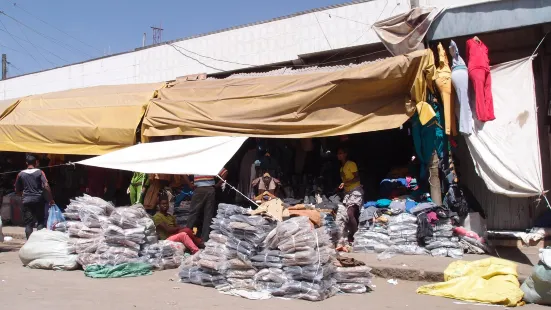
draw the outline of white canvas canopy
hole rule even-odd
[[[526,58],[497,65],[491,67],[493,102],[496,119],[490,122],[481,123],[475,119],[473,134],[466,139],[473,160],[478,174],[484,181],[490,191],[512,197],[528,197],[542,195],[544,192],[537,120],[537,111],[533,72],[532,67],[532,58]]]
[[[234,155],[246,140],[246,137],[201,137],[199,138],[191,138],[171,141],[139,144],[120,150],[78,162],[83,165],[147,173],[172,174],[186,174],[217,175],[224,166]]]

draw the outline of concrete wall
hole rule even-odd
[[[51,92],[91,86],[157,82],[171,80],[179,76],[200,73],[214,73],[219,71],[213,68],[224,70],[234,70],[249,67],[245,65],[229,64],[193,54],[193,52],[213,58],[254,65],[261,65],[293,60],[299,55],[379,42],[378,36],[369,28],[374,22],[409,10],[409,0],[373,0],[371,1],[360,1],[356,3],[281,19],[175,42],[174,45],[184,48],[192,52],[182,51],[188,55],[199,60],[202,64],[179,53],[171,45],[163,45],[46,71],[0,81],[0,100],[22,97],[27,95]]]

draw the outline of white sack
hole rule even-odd
[[[33,232],[28,240],[19,251],[19,257],[22,263],[28,267],[33,269],[74,270],[79,266],[76,260],[77,255],[68,254],[68,242],[69,238],[68,234],[61,232],[43,229],[38,231]]]
[[[525,58],[491,67],[492,86],[495,120],[486,123],[482,123],[475,119],[473,133],[466,140],[478,174],[484,181],[490,191],[512,197],[528,197],[540,195],[544,190],[543,186],[541,156],[539,146],[536,100],[534,88],[534,81],[531,58]],[[474,100],[472,99],[474,112]]]
[[[246,140],[246,137],[201,137],[199,138],[192,138],[170,141],[138,144],[127,148],[78,162],[79,164],[98,167],[131,171],[144,173],[217,175],[224,166],[233,156]]]

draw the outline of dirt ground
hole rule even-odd
[[[454,300],[429,296],[417,295],[414,290],[424,283],[399,281],[397,285],[391,285],[384,279],[374,279],[375,291],[361,295],[339,295],[322,302],[309,302],[305,301],[276,299],[253,301],[237,297],[223,295],[214,289],[179,283],[176,270],[157,272],[150,276],[121,279],[92,279],[85,277],[82,271],[63,272],[59,271],[33,270],[23,267],[20,262],[16,251],[0,247],[0,302],[11,309],[34,309],[51,310],[76,309],[82,310],[109,309],[246,309],[280,310],[285,308],[290,310],[325,309],[345,309],[349,310],[360,309],[425,309],[429,308],[450,309],[478,309],[492,306],[460,303]],[[523,309],[536,309],[540,306],[529,305]]]

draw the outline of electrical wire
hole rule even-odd
[[[2,44],[0,44],[0,47],[2,47],[9,50],[19,53],[25,53],[25,52],[9,47]]]
[[[184,53],[175,46],[172,44],[168,44],[171,46],[177,51],[184,56],[197,62],[209,68],[219,71],[223,72],[226,71],[215,67],[213,67],[204,63],[199,60],[188,55]]]
[[[366,35],[370,29],[371,31],[371,29],[375,23],[379,21],[388,5],[389,0],[386,0],[385,4],[379,15],[373,24],[369,25],[369,28],[350,44],[349,44],[344,48],[347,48],[353,45]],[[342,51],[342,50],[338,51],[334,54],[335,55],[330,56],[323,61],[319,63],[319,65],[327,63],[327,61],[339,55]],[[399,6],[399,2],[395,7],[392,12],[393,12],[396,7]],[[352,53],[351,52],[346,55],[344,56],[346,56]]]
[[[322,33],[323,34],[330,49],[332,49],[332,47],[325,33],[317,16],[316,13],[313,13],[315,18]]]
[[[30,40],[26,33],[21,26],[21,25],[18,24],[18,26],[25,37],[30,44],[34,47],[38,54],[42,56],[48,63],[54,67],[58,66],[57,65],[53,63],[53,62],[46,58],[44,54],[39,51],[37,46]]]
[[[70,62],[62,58],[56,54],[45,48],[40,46],[37,47],[47,52],[61,60],[65,62],[65,63],[69,63]],[[16,38],[22,41],[29,43],[31,43],[31,42],[27,40],[17,36],[13,35],[11,35],[11,36]],[[9,34],[9,32],[5,30],[1,29],[0,30],[0,31],[5,32]]]
[[[82,44],[94,49],[100,52],[101,53],[103,52],[99,49],[75,37],[61,29],[51,24],[39,17],[31,13],[16,3],[12,4],[17,8],[21,10],[31,16],[37,19],[47,25],[55,29],[73,39],[81,43]]]
[[[16,43],[36,62],[39,66],[39,67],[43,67],[41,65],[35,57],[29,52],[28,51],[8,30],[4,23],[0,20],[0,23],[5,30]]]
[[[29,26],[8,14],[3,11],[0,11],[0,15],[1,14],[9,18],[19,24],[29,29],[39,35],[55,43],[64,48],[73,52],[76,50],[77,51],[89,57],[93,58],[94,56],[88,53],[77,48],[73,47],[66,43],[60,41],[37,30]]]
[[[14,65],[9,62],[7,64],[16,70],[20,73],[23,74],[23,71]]]
[[[75,165],[75,163],[69,162],[67,163],[43,167],[34,167],[37,169],[45,169],[57,167],[66,166],[70,166],[74,167]],[[24,170],[14,170],[16,171],[12,171],[4,172],[0,173],[0,175],[13,174],[18,173]]]

